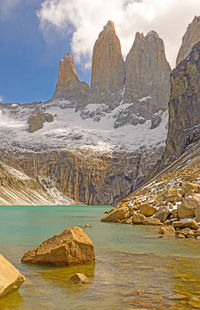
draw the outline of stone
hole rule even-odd
[[[184,204],[180,204],[182,205],[178,205],[177,210],[178,216],[180,219],[187,218],[194,218],[195,214],[194,209],[190,209],[186,208]]]
[[[175,229],[180,228],[180,229],[187,228],[194,229],[198,229],[199,227],[196,221],[191,219],[186,219],[184,220],[178,221],[174,221],[172,224]]]
[[[168,296],[168,299],[171,300],[186,300],[190,299],[186,296],[181,294],[176,294]]]
[[[125,64],[122,56],[121,49],[121,45],[118,36],[116,35],[114,23],[112,21],[108,21],[108,23],[104,26],[103,30],[99,35],[96,41],[93,49],[92,66],[91,94],[89,101],[103,103],[101,102],[111,103],[120,97],[125,81]]]
[[[126,207],[121,207],[123,208],[117,208],[113,210],[113,211],[106,215],[100,220],[103,222],[117,222],[126,218],[126,215],[127,211]]]
[[[139,208],[140,213],[146,216],[152,216],[156,211],[156,207],[153,206],[147,203],[143,203],[145,204],[142,204]]]
[[[173,188],[170,188],[166,189],[162,195],[164,200],[166,200],[169,204],[169,202],[174,204],[174,203],[178,202],[182,200],[182,195],[179,190]]]
[[[166,226],[160,227],[160,228],[159,232],[165,236],[170,237],[174,237],[175,235],[175,230],[173,226],[169,225],[170,226]]]
[[[87,283],[88,281],[88,279],[86,275],[79,273],[74,274],[70,279],[72,279],[70,280],[76,283]]]
[[[200,222],[200,206],[198,206],[194,211],[197,223],[198,222]]]
[[[124,93],[125,102],[134,102],[134,113],[139,115],[145,119],[151,119],[153,114],[154,114],[161,110],[166,110],[168,105],[170,90],[170,77],[171,69],[169,64],[166,59],[164,44],[162,40],[155,31],[151,31],[145,36],[141,33],[137,32],[135,38],[133,45],[126,58],[126,72],[125,95]]]
[[[92,228],[92,226],[88,224],[85,224],[85,228]]]
[[[135,224],[144,224],[146,220],[146,217],[142,214],[134,212],[132,216],[132,223]]]
[[[161,222],[165,222],[165,221],[168,217],[170,215],[170,211],[168,207],[166,206],[160,206],[154,215],[154,217],[159,219]]]
[[[180,233],[186,236],[187,237],[195,236],[194,235],[193,229],[192,231],[191,229],[187,227],[187,228],[182,229],[181,228]]]
[[[182,182],[182,187],[184,191],[186,194],[193,191],[199,191],[200,189],[200,184],[192,182]]]
[[[6,295],[10,294],[18,290],[23,283],[25,279],[25,277],[8,261],[1,253],[0,256],[0,298],[1,298]]]
[[[177,209],[173,209],[171,212],[172,216],[172,218],[178,218],[178,210]]]
[[[62,98],[77,102],[81,102],[85,100],[88,96],[89,92],[89,88],[88,84],[79,80],[75,67],[74,62],[73,56],[68,53],[63,57],[63,58],[60,63],[58,74],[58,78],[56,87],[55,91],[53,95],[53,99]]]
[[[59,234],[52,237],[48,239],[42,243],[36,248],[34,248],[25,253],[22,259],[22,263],[45,264],[50,264],[60,266],[67,266],[83,264],[95,264],[95,259],[94,246],[91,240],[85,232],[79,227],[72,227],[65,230]]]
[[[144,224],[147,225],[159,226],[163,224],[162,223],[158,218],[151,217],[147,217],[145,220]]]
[[[198,42],[200,41],[200,18],[199,16],[195,16],[192,22],[187,28],[186,32],[183,37],[181,46],[179,50],[176,62],[176,66],[177,65],[183,60],[187,58],[191,51],[193,46],[194,45]]]

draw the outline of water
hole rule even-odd
[[[25,276],[27,280],[18,292],[4,298],[0,302],[0,310],[68,310],[104,309],[108,310],[155,309],[159,310],[164,309],[183,310],[200,309],[200,240],[162,239],[158,238],[158,228],[132,225],[125,225],[105,223],[99,221],[109,207],[72,207],[0,207],[0,235],[1,253],[7,257]],[[27,250],[36,246],[49,237],[71,226],[81,226],[94,242],[96,255],[96,266],[65,267],[49,267],[21,264],[20,259]],[[68,279],[76,272],[85,273],[89,278],[89,284],[72,284]],[[177,300],[177,294],[186,295],[183,299]],[[84,229],[85,224],[92,225],[92,229]]]

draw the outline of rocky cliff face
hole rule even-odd
[[[61,60],[58,73],[58,79],[55,92],[54,93],[53,98],[63,98],[74,101],[80,101],[85,99],[88,95],[89,90],[89,86],[85,82],[81,82],[78,77],[74,64],[73,56],[69,55],[71,54],[66,54],[64,58]]]
[[[192,22],[188,27],[186,32],[183,37],[181,46],[177,57],[176,64],[177,65],[189,55],[192,49],[193,45],[200,41],[200,16],[195,16],[195,17]]]
[[[36,177],[38,179],[31,178],[22,172],[0,162],[0,205],[73,205],[78,203],[70,199],[57,190],[54,185],[50,178],[44,179]]]
[[[165,152],[164,157],[164,161],[169,161],[181,155],[192,142],[199,140],[200,136],[200,41],[192,49],[192,53],[174,69],[171,75],[171,94],[169,104],[169,126]]]
[[[96,42],[95,43],[93,51],[92,68],[91,94],[92,102],[107,102],[118,99],[119,95],[122,91],[124,86],[125,80],[125,66],[123,58],[122,58],[120,41],[116,34],[114,24],[112,21],[109,21],[100,34]]]
[[[154,114],[160,110],[166,110],[168,105],[170,90],[170,78],[171,68],[165,57],[165,50],[163,41],[161,40],[156,32],[152,31],[145,36],[141,33],[137,33],[132,47],[126,58],[126,73],[125,96],[125,102],[134,102],[134,108],[135,114],[138,114],[148,120]]]

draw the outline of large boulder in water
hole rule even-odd
[[[86,233],[79,227],[73,227],[65,230],[61,233],[50,238],[42,243],[36,248],[34,248],[25,253],[21,261],[24,263],[45,264],[49,264],[61,266],[67,265],[65,266],[84,264],[91,264],[95,262],[95,256],[93,243]]]
[[[0,254],[0,298],[4,296],[12,293],[19,289],[20,285],[21,286],[25,279],[24,277],[4,256]]]

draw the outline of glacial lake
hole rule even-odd
[[[163,239],[159,238],[158,227],[127,225],[100,222],[100,218],[104,215],[104,211],[111,208],[103,206],[67,207],[0,207],[0,252],[20,270],[27,280],[17,292],[0,300],[0,310],[86,310],[91,309],[104,310],[126,310],[139,309],[143,310],[166,309],[181,310],[200,309],[200,240]],[[62,267],[55,267],[21,264],[20,259],[26,251],[38,245],[46,239],[72,226],[79,226],[83,228],[93,241],[96,254],[96,266]],[[89,278],[89,283],[75,285],[68,280],[75,272],[85,273]],[[91,229],[84,229],[85,224],[93,225]]]

